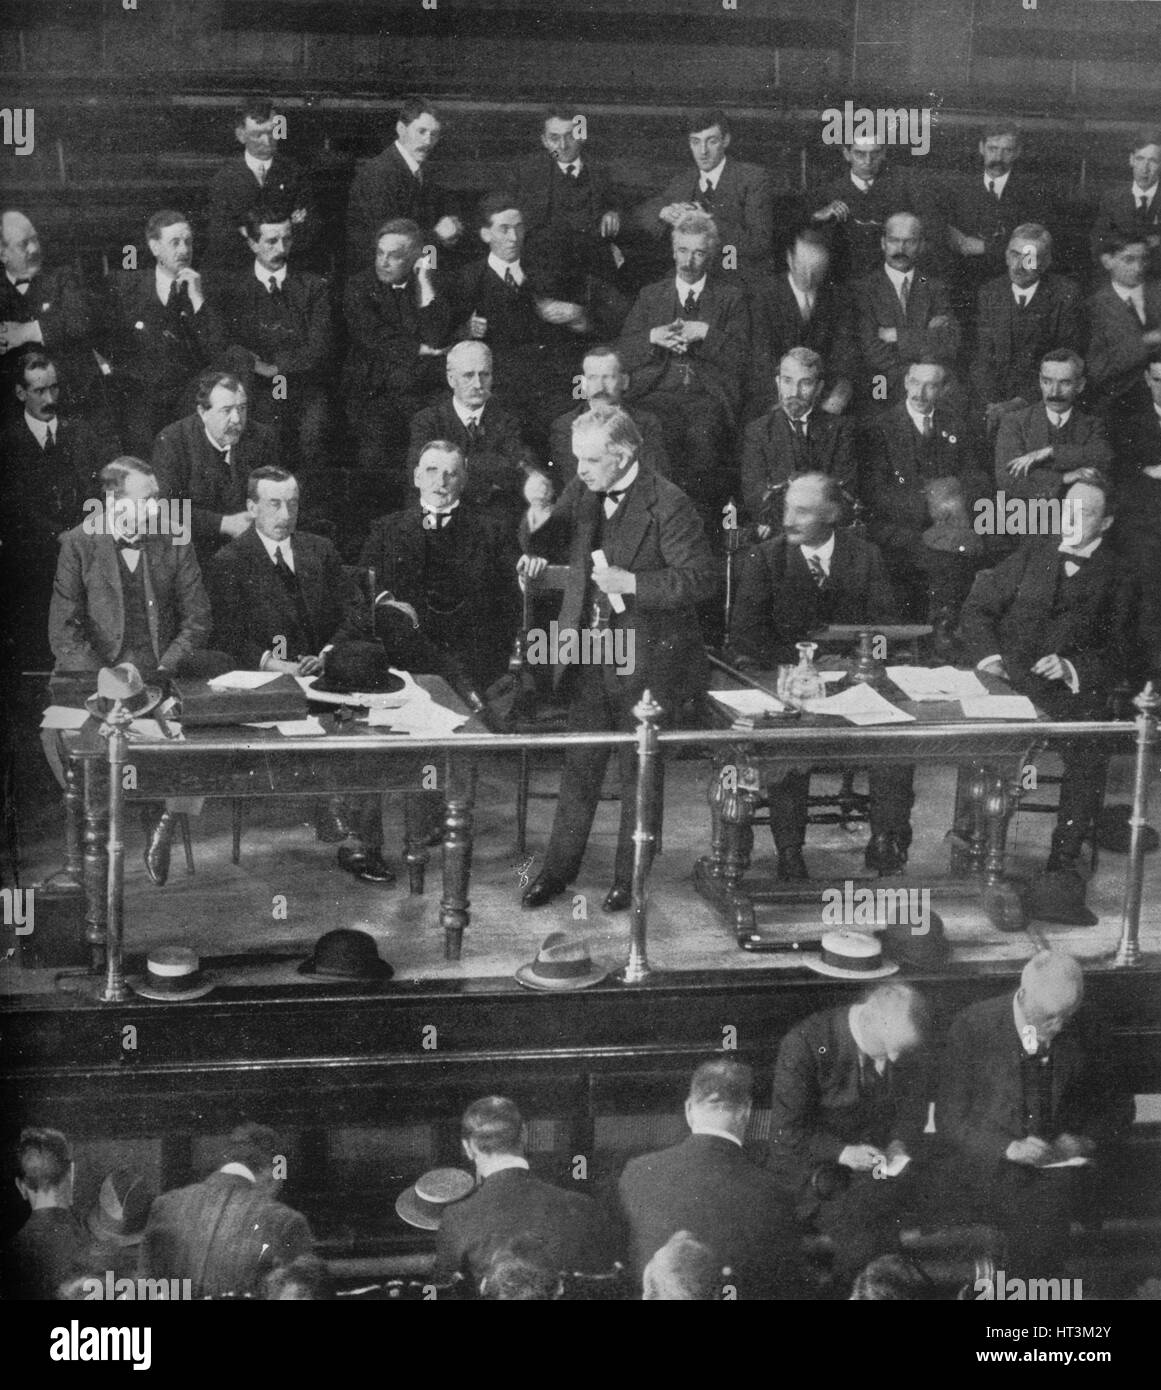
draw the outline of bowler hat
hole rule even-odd
[[[881,940],[887,955],[900,964],[919,969],[932,970],[940,968],[948,962],[952,953],[945,934],[943,919],[933,911],[928,914],[925,931],[918,932],[908,924],[897,924],[889,926],[881,933]]]
[[[102,668],[98,674],[96,692],[86,700],[86,706],[92,714],[104,720],[111,712],[119,702],[125,712],[135,717],[143,716],[156,707],[163,697],[161,686],[146,685],[137,667],[131,663],[122,663],[116,666]]]
[[[579,990],[597,983],[608,975],[608,970],[591,959],[587,940],[570,938],[565,932],[557,931],[549,934],[544,940],[534,961],[520,967],[516,972],[516,980],[530,988],[560,992]]]
[[[401,690],[405,684],[402,678],[392,673],[387,653],[381,643],[352,641],[336,644],[327,656],[324,674],[312,687],[312,691],[347,695],[356,694],[384,694]]]
[[[475,1181],[471,1174],[461,1169],[446,1167],[432,1170],[424,1174],[398,1197],[395,1204],[396,1213],[408,1224],[429,1231],[438,1230],[444,1209],[449,1205],[467,1197],[475,1189]]]
[[[392,978],[394,972],[393,967],[380,957],[374,938],[368,932],[352,929],[336,929],[324,934],[316,943],[313,954],[298,967],[298,973],[312,975],[355,980],[379,980]]]
[[[1130,805],[1123,803],[1115,803],[1104,806],[1099,813],[1094,830],[1097,845],[1100,849],[1110,853],[1125,854],[1129,852],[1132,828],[1130,824],[1132,809]],[[1144,854],[1156,851],[1161,840],[1153,827],[1145,824],[1142,828],[1142,846]]]
[[[119,1246],[140,1244],[154,1195],[141,1175],[130,1170],[122,1168],[114,1170],[107,1175],[86,1218],[86,1225],[91,1234],[100,1241]]]
[[[1046,870],[1032,879],[1027,896],[1027,914],[1029,919],[1074,926],[1092,926],[1098,924],[1100,918],[1085,905],[1085,881],[1075,872],[1064,870]]]
[[[145,974],[128,977],[129,986],[140,996],[161,1001],[175,1002],[195,999],[209,993],[214,987],[215,981],[200,970],[200,958],[191,948],[180,945],[153,947],[147,955]]]

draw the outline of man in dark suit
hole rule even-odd
[[[1101,244],[1100,261],[1111,280],[1087,300],[1088,344],[1085,355],[1097,410],[1111,418],[1148,410],[1148,395],[1140,374],[1154,350],[1161,346],[1161,282],[1147,280],[1148,245],[1138,234],[1110,234]]]
[[[441,650],[450,665],[475,691],[483,692],[505,672],[521,613],[516,579],[517,541],[495,518],[482,514],[463,499],[468,470],[461,450],[446,441],[437,440],[426,445],[413,472],[418,503],[374,521],[359,563],[374,570],[377,587],[413,609],[422,632]]]
[[[210,370],[199,377],[194,413],[166,426],[154,441],[151,463],[163,497],[190,500],[194,546],[201,564],[207,565],[217,549],[246,532],[254,520],[246,508],[247,479],[255,469],[274,465],[278,453],[274,429],[249,419],[248,396],[240,378],[231,373]]]
[[[344,295],[344,316],[348,337],[348,353],[341,390],[349,421],[358,436],[361,466],[398,471],[406,448],[408,421],[441,391],[446,381],[445,359],[451,332],[452,308],[423,255],[422,231],[414,221],[396,218],[377,228],[373,266],[349,277]]]
[[[514,1238],[530,1237],[539,1242],[541,1255],[548,1267],[562,1273],[603,1273],[611,1271],[617,1254],[609,1225],[597,1204],[585,1193],[567,1191],[534,1178],[524,1155],[524,1123],[518,1107],[508,1098],[492,1096],[475,1101],[465,1110],[461,1123],[461,1147],[477,1173],[478,1187],[467,1197],[443,1208],[436,1245],[434,1279],[446,1281],[459,1272],[479,1286],[494,1253],[507,1247]]]
[[[685,124],[693,166],[674,176],[659,195],[643,203],[636,216],[644,230],[660,241],[692,211],[711,215],[719,231],[719,249],[733,248],[733,255],[722,271],[748,285],[771,270],[773,246],[773,194],[769,174],[760,166],[727,156],[732,137],[729,122],[720,109],[692,111]]]
[[[1114,518],[1104,486],[1087,481],[1072,483],[1064,497],[1062,534],[1034,535],[1000,565],[979,575],[962,611],[961,633],[970,660],[981,669],[1002,677],[1056,721],[1106,718],[1109,694],[1126,669],[1126,645],[1134,591],[1113,550],[1102,542]],[[1076,875],[1082,845],[1099,810],[1108,753],[1081,738],[1061,746],[1064,767],[1058,814],[1046,870]]]
[[[1066,1273],[1072,1210],[1077,1192],[1077,1168],[1054,1168],[1047,1165],[1092,1157],[1102,1142],[1126,1130],[1132,1105],[1102,1061],[1110,1052],[1077,1015],[1085,992],[1082,971],[1075,959],[1061,951],[1047,950],[1034,955],[1022,969],[1019,991],[972,1004],[954,1019],[943,1055],[935,1121],[941,1154],[932,1174],[943,1219],[976,1219],[1000,1226],[1008,1247],[999,1260],[1006,1278],[1059,1278]]]
[[[89,1255],[93,1240],[73,1211],[74,1157],[67,1137],[58,1130],[28,1127],[21,1131],[16,1147],[16,1188],[30,1209],[26,1221],[0,1251],[0,1291],[5,1301],[55,1301],[60,1297],[59,1287]]]
[[[62,417],[58,409],[60,393],[56,363],[46,354],[32,349],[21,353],[20,376],[13,395],[23,411],[3,432],[5,467],[0,479],[0,568],[10,603],[4,639],[16,669],[35,670],[48,663],[48,614],[61,536],[81,521],[84,502],[96,494],[96,473],[116,452],[83,419]]]
[[[802,346],[819,354],[826,368],[820,409],[829,414],[840,414],[851,401],[858,364],[849,304],[829,276],[831,258],[828,239],[821,229],[809,227],[799,230],[786,254],[787,273],[761,279],[750,302],[753,325],[753,365],[750,388],[752,400],[764,405],[774,404],[771,389],[781,361],[792,348]]]
[[[942,615],[956,617],[984,551],[970,524],[972,503],[987,490],[987,475],[979,468],[961,423],[942,403],[948,373],[938,362],[918,361],[908,365],[903,383],[904,397],[898,404],[876,417],[868,435],[864,493],[869,512],[869,534],[882,553],[906,622],[934,622]],[[928,531],[939,519],[932,507],[932,485],[955,479],[962,544],[950,550],[931,546]]]
[[[747,519],[757,522],[759,538],[766,539],[780,523],[785,489],[793,477],[803,473],[822,473],[833,477],[844,495],[853,503],[859,495],[854,434],[849,420],[827,412],[818,404],[824,388],[825,365],[817,352],[802,346],[789,348],[776,365],[778,401],[774,408],[746,428],[742,449],[741,488]]]
[[[45,271],[41,246],[35,226],[23,213],[10,208],[0,213],[0,262],[5,270],[0,280],[0,360],[5,374],[20,375],[17,359],[22,349],[39,347],[50,354],[59,367],[68,390],[64,408],[69,415],[96,408],[91,394],[99,379],[92,344],[94,327],[89,299],[74,267],[65,265]]]
[[[942,280],[923,274],[916,268],[924,247],[923,224],[911,213],[898,213],[888,216],[881,242],[884,262],[877,270],[857,281],[854,287],[856,330],[864,377],[857,400],[857,409],[872,409],[880,402],[895,404],[903,393],[903,377],[908,363],[923,358],[953,365],[959,349],[959,325],[952,314],[948,288]]]
[[[1144,241],[1148,249],[1148,276],[1154,279],[1161,275],[1161,200],[1158,196],[1161,171],[1161,130],[1146,128],[1133,133],[1128,151],[1132,179],[1129,184],[1121,182],[1106,189],[1101,197],[1091,232],[1091,242],[1094,259],[1099,259],[1101,245],[1112,236],[1125,236],[1135,241]]]
[[[1025,222],[1048,220],[1051,210],[1047,207],[1044,191],[1021,162],[1021,133],[1016,125],[1002,121],[982,129],[978,147],[982,168],[971,174],[952,178],[946,191],[946,214],[948,243],[957,260],[956,303],[965,320],[970,318],[979,291],[985,281],[1003,272],[1005,249],[1016,227]]]
[[[676,275],[643,288],[625,323],[617,352],[631,379],[628,403],[649,409],[659,417],[665,432],[675,482],[695,502],[716,533],[718,509],[737,487],[737,469],[729,460],[728,445],[739,418],[750,343],[750,315],[740,287],[710,273],[721,242],[714,220],[702,212],[688,212],[673,227],[672,242]]]
[[[575,458],[572,451],[572,423],[596,404],[622,408],[633,420],[643,438],[641,462],[663,476],[669,476],[670,467],[661,423],[651,411],[625,405],[624,399],[630,385],[630,378],[615,347],[598,343],[586,353],[582,362],[582,380],[577,384],[584,397],[580,403],[554,420],[551,428],[549,454],[550,474],[559,490],[575,476]]]
[[[840,284],[856,280],[872,272],[881,259],[880,246],[887,219],[893,214],[904,211],[921,212],[916,184],[903,166],[886,164],[886,147],[873,139],[857,138],[851,144],[842,146],[842,155],[847,167],[842,174],[810,193],[806,201],[812,222],[830,227],[832,235],[833,255],[832,275]]]
[[[987,428],[993,431],[1007,411],[1025,408],[1037,398],[1039,363],[1053,349],[1080,349],[1083,337],[1079,292],[1073,281],[1050,272],[1053,239],[1043,226],[1032,221],[1014,229],[1006,250],[1007,273],[985,282],[979,292],[975,351],[970,374],[977,397],[984,404]]]
[[[1048,352],[1039,363],[1040,402],[1011,411],[1002,417],[995,447],[995,485],[1015,498],[1058,497],[1074,482],[1110,472],[1114,458],[1102,420],[1082,412],[1076,404],[1085,389],[1085,363],[1076,352],[1064,349]]]
[[[320,219],[307,175],[297,163],[282,153],[279,143],[285,138],[286,120],[268,97],[251,96],[239,104],[233,136],[243,148],[242,158],[233,157],[219,165],[209,186],[206,215],[207,243],[205,261],[207,269],[228,274],[244,270],[250,260],[242,231],[249,212],[259,201],[284,208],[291,219],[295,236],[294,255],[300,262],[312,251],[320,231]]]
[[[224,327],[215,305],[205,297],[200,273],[193,269],[193,234],[188,220],[182,212],[168,210],[155,213],[146,224],[146,238],[156,264],[151,268],[117,273],[111,284],[111,356],[114,379],[121,387],[123,416],[122,438],[138,454],[147,455],[157,433],[168,423],[189,412],[198,375],[210,365],[223,365],[226,343]]]
[[[744,1154],[744,1142],[753,1102],[753,1074],[750,1067],[728,1058],[718,1058],[700,1065],[693,1075],[684,1111],[691,1135],[670,1148],[631,1159],[620,1176],[618,1191],[621,1213],[629,1231],[631,1267],[638,1281],[652,1257],[679,1231],[687,1232],[712,1250],[719,1272],[717,1296],[723,1283],[732,1286],[738,1299],[767,1301],[801,1296],[799,1242],[785,1194]]]
[[[526,465],[532,461],[532,453],[522,439],[519,422],[492,397],[492,351],[483,343],[463,340],[447,351],[446,378],[452,392],[419,411],[411,420],[408,466],[413,471],[425,446],[433,440],[446,440],[456,445],[465,457],[468,472],[465,501],[505,521],[514,521],[519,510]]]
[[[620,198],[608,168],[588,155],[586,118],[561,105],[545,111],[540,138],[543,152],[523,157],[512,169],[505,188],[513,206],[521,208],[525,218],[529,256],[553,267],[560,277],[562,294],[568,299],[583,301],[585,278],[592,276],[613,285],[618,269],[613,240],[621,226]]]
[[[780,1042],[774,1076],[767,1168],[779,1190],[794,1201],[799,1219],[812,1222],[834,1240],[834,1276],[848,1284],[872,1258],[896,1248],[903,1212],[916,1202],[915,1168],[897,1169],[905,1159],[918,1160],[928,1107],[927,1076],[917,1058],[927,1027],[926,1003],[913,987],[896,981],[871,988],[854,1004],[814,1013],[792,1028]]]
[[[328,399],[329,373],[333,351],[333,330],[329,288],[324,277],[289,265],[294,225],[282,209],[259,207],[246,214],[246,241],[253,258],[250,267],[234,275],[221,289],[219,301],[226,323],[231,353],[246,376],[249,402],[257,421],[272,426],[278,434],[284,462],[294,459],[311,471],[327,465],[330,416]]]
[[[1129,417],[1123,424],[1122,481],[1119,487],[1117,515],[1109,536],[1110,545],[1118,552],[1141,589],[1140,640],[1137,645],[1142,657],[1140,677],[1156,679],[1161,675],[1161,352],[1146,367],[1145,378],[1153,403],[1148,413]]]
[[[849,531],[835,530],[844,502],[835,477],[808,472],[792,479],[785,490],[782,534],[754,549],[743,565],[732,617],[731,637],[740,661],[766,669],[795,660],[795,645],[829,623],[862,622],[890,623],[897,620],[896,604],[878,549]],[[911,838],[912,768],[884,766],[869,769],[872,837],[866,852],[867,865],[885,874],[903,868]],[[771,827],[778,855],[778,877],[789,882],[808,879],[803,851],[807,822],[809,773],[794,768],[768,787]]]
[[[315,677],[324,671],[328,652],[335,644],[369,635],[357,607],[357,599],[333,544],[323,537],[298,531],[299,485],[293,474],[269,465],[248,475],[246,508],[253,525],[216,553],[207,572],[217,647],[228,653],[239,668]],[[338,865],[365,882],[392,884],[396,876],[382,857],[383,831],[378,797],[351,798],[349,822],[346,805],[332,801],[327,812],[316,806],[316,826],[322,839],[333,841],[354,834],[354,844],[339,847]]]
[[[443,127],[431,103],[424,96],[404,96],[397,114],[395,141],[377,156],[358,164],[351,187],[347,212],[348,266],[361,269],[376,229],[386,221],[403,217],[419,224],[425,238],[430,238],[441,248],[455,247],[465,231],[452,201],[434,179],[427,164],[439,141]]]
[[[564,491],[547,522],[530,534],[520,573],[533,580],[544,567],[546,557],[567,559],[569,572],[559,615],[559,631],[575,638],[578,658],[559,667],[556,680],[569,683],[568,728],[579,731],[634,728],[633,708],[647,689],[668,715],[707,686],[707,668],[695,605],[712,598],[717,585],[716,567],[696,509],[676,486],[640,464],[641,436],[625,411],[590,411],[573,425],[577,475]],[[577,746],[566,751],[557,809],[543,868],[523,896],[524,907],[538,908],[563,892],[579,873],[611,748]],[[635,813],[633,749],[618,749],[622,796],[613,885],[604,902],[605,911],[622,911],[630,905]]]
[[[312,1252],[313,1240],[305,1217],[277,1199],[282,1187],[285,1148],[272,1129],[249,1121],[232,1130],[221,1167],[200,1182],[161,1194],[152,1203],[141,1247],[139,1272],[144,1278],[190,1279],[192,1299],[255,1296],[265,1276],[273,1269]]]

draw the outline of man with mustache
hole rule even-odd
[[[630,378],[615,347],[598,343],[586,353],[582,362],[582,380],[578,383],[585,398],[574,408],[558,417],[551,426],[549,455],[553,477],[561,489],[575,474],[575,459],[571,445],[572,423],[596,404],[624,409],[637,426],[642,436],[642,462],[664,476],[668,476],[669,466],[661,423],[653,413],[639,407],[626,407],[623,399],[630,386]]]
[[[808,196],[811,222],[829,228],[832,239],[834,277],[839,283],[855,280],[871,272],[879,256],[880,239],[888,217],[901,209],[918,208],[917,191],[905,167],[887,164],[885,146],[869,138],[859,137],[841,150],[847,167],[842,174]]]

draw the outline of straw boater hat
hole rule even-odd
[[[143,716],[156,707],[164,696],[161,687],[145,684],[137,667],[130,663],[123,663],[117,666],[102,668],[98,675],[96,692],[86,700],[86,708],[94,715],[102,719],[106,718],[118,701],[133,718]]]
[[[607,969],[591,959],[587,940],[570,938],[565,932],[558,931],[550,934],[545,938],[534,961],[520,967],[515,976],[520,983],[535,989],[560,992],[579,990],[597,983],[609,975]]]
[[[465,1198],[475,1189],[475,1180],[471,1174],[461,1169],[446,1167],[431,1170],[423,1175],[397,1198],[395,1208],[397,1215],[410,1225],[429,1231],[438,1230],[444,1209],[449,1205]]]
[[[102,1184],[97,1197],[86,1218],[86,1225],[91,1234],[100,1242],[118,1246],[129,1246],[141,1243],[154,1194],[148,1187],[142,1175],[127,1169],[116,1169],[108,1174]]]
[[[827,933],[821,937],[821,954],[803,953],[802,964],[819,973],[835,978],[855,980],[869,980],[882,978],[898,973],[898,963],[885,961],[878,937],[867,933],[843,930]]]
[[[177,945],[152,948],[147,956],[145,974],[129,977],[128,982],[135,993],[146,998],[169,1002],[191,1000],[209,993],[214,987],[215,981],[201,971],[199,956],[189,947]]]

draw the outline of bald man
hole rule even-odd
[[[1043,951],[1032,957],[1022,970],[1019,991],[973,1004],[955,1018],[944,1053],[935,1127],[943,1153],[936,1172],[942,1216],[954,1199],[957,1217],[963,1213],[999,1226],[1008,1242],[1002,1265],[1006,1277],[1064,1277],[1071,1215],[1080,1165],[1059,1168],[1062,1162],[1091,1159],[1099,1144],[1127,1125],[1132,1107],[1098,1064],[1108,1052],[1093,1047],[1076,1018],[1084,996],[1084,978],[1077,960],[1062,951]]]

